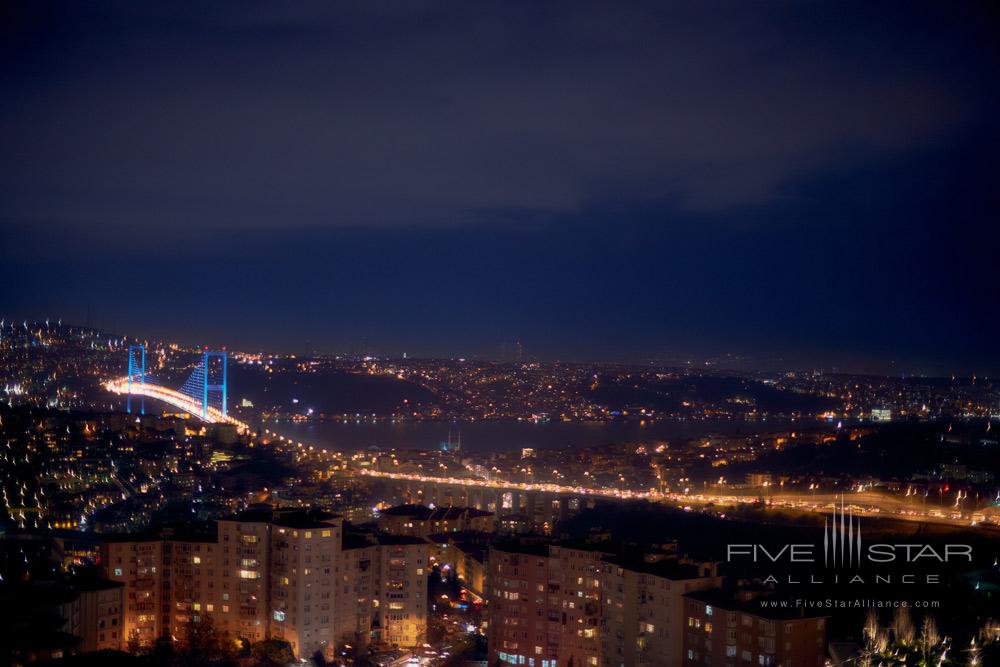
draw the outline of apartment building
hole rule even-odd
[[[429,545],[427,541],[418,537],[395,535],[378,535],[378,553],[375,586],[377,605],[377,620],[380,627],[379,640],[390,645],[413,646],[421,642],[426,633],[428,606],[427,594],[428,558]]]
[[[75,578],[71,586],[79,593],[78,604],[78,616],[71,623],[68,631],[80,637],[82,641],[77,649],[82,653],[104,650],[122,650],[124,646],[124,587],[123,583],[99,578]]]
[[[491,664],[497,660],[507,664],[524,664],[530,667],[556,667],[564,665],[596,666],[600,664],[602,595],[601,575],[603,559],[615,550],[609,542],[563,542],[549,544],[515,543],[495,545],[488,554],[489,572],[486,585],[489,602],[488,620]]]
[[[0,606],[3,610],[3,645],[12,664],[18,665],[59,659],[78,654],[104,650],[120,650],[122,646],[124,588],[122,584],[88,575],[84,576],[73,576],[60,580],[33,580],[5,583],[0,592]]]
[[[144,646],[151,646],[157,638],[167,634],[163,620],[163,608],[164,536],[156,534],[110,536],[101,544],[101,561],[104,577],[122,583],[125,589],[123,622],[126,642],[134,642]]]
[[[719,587],[723,584],[714,563],[698,564],[680,562],[677,558],[647,557],[609,557],[602,564],[601,580],[604,596],[602,618],[602,658],[600,664],[604,667],[681,664],[685,625],[685,594]]]
[[[161,588],[163,606],[161,626],[169,636],[180,639],[185,638],[191,622],[200,622],[205,615],[215,615],[218,609],[217,573],[222,573],[218,545],[213,535],[172,536],[168,531],[167,538],[162,543],[163,548]]]
[[[104,576],[113,581],[119,582],[125,586],[124,635],[126,644],[134,642],[147,647],[161,636],[183,638],[191,621],[197,622],[202,615],[215,612],[217,593],[216,537],[212,534],[187,533],[181,534],[167,530],[160,533],[107,536],[101,546],[101,563]]]
[[[550,574],[548,589],[550,603],[549,612],[557,615],[560,637],[558,654],[563,663],[588,667],[597,667],[600,663],[601,648],[602,586],[601,575],[603,567],[603,559],[611,554],[613,547],[609,542],[585,543],[563,543],[549,546]]]
[[[288,641],[297,656],[310,656],[318,651],[331,658],[338,638],[335,634],[336,590],[340,562],[342,519],[334,515],[299,513],[275,516],[270,523],[270,574],[267,579],[270,585],[270,636]]]
[[[561,635],[559,623],[561,604],[558,581],[553,581],[555,587],[551,601],[549,584],[554,575],[551,571],[548,545],[540,544],[510,543],[492,546],[488,557],[489,572],[487,585],[489,664],[527,665],[531,667],[557,667]]]
[[[222,566],[219,579],[220,586],[218,611],[215,620],[217,627],[224,633],[253,642],[269,637],[270,597],[271,521],[275,514],[269,507],[251,509],[217,521],[217,538],[221,552]]]
[[[339,569],[336,573],[337,587],[335,598],[336,609],[334,633],[339,643],[360,647],[367,646],[380,636],[381,622],[378,617],[380,609],[376,589],[377,568],[379,563],[379,551],[377,542],[370,535],[344,535]]]
[[[319,511],[281,510],[262,505],[217,521],[215,534],[183,535],[168,531],[157,534],[108,537],[102,545],[102,565],[107,577],[124,584],[124,637],[148,646],[161,636],[183,640],[189,626],[209,616],[220,634],[255,642],[272,637],[288,641],[297,656],[308,657],[320,651],[329,660],[339,645],[365,646],[372,642],[409,647],[423,643],[426,634],[427,608],[428,543],[421,538],[391,535],[344,538],[342,517]]]
[[[408,504],[381,510],[377,519],[379,530],[395,535],[407,535],[425,538],[436,533],[467,531],[493,532],[495,527],[495,517],[493,513],[469,507],[446,506],[433,508],[422,505]]]
[[[477,596],[484,596],[486,573],[486,558],[490,544],[493,540],[493,534],[476,531],[459,531],[461,532],[438,533],[430,535],[427,539],[430,545],[430,566],[437,565],[443,569],[450,568],[467,589]]]
[[[547,543],[516,542],[495,545],[489,552],[487,584],[490,664],[526,665],[530,667],[608,666],[680,664],[683,647],[684,593],[720,585],[713,564],[683,564],[674,556],[656,553],[646,559],[642,554],[622,558],[619,547],[608,541],[559,542]]]
[[[683,665],[687,667],[744,667],[749,665],[771,667],[817,667],[825,664],[826,650],[826,616],[806,613],[803,609],[773,607],[767,604],[767,600],[744,593],[728,594],[716,590],[695,592],[686,595],[684,603],[685,625]]]

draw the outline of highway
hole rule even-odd
[[[966,497],[956,496],[954,505],[946,504],[944,498],[925,498],[908,494],[904,496],[869,490],[829,493],[789,493],[772,487],[752,492],[700,492],[683,493],[649,490],[643,491],[563,485],[551,483],[531,483],[460,477],[446,477],[378,471],[355,467],[352,472],[368,477],[412,482],[527,492],[534,492],[624,500],[641,500],[675,504],[687,510],[710,505],[720,509],[764,502],[769,509],[828,514],[844,502],[857,517],[880,517],[966,527],[983,526],[997,527],[1000,522],[1000,512],[985,512],[988,499],[969,508]],[[210,406],[207,411],[207,418],[203,418],[201,403],[175,390],[150,383],[132,384],[132,394],[157,399],[207,422],[234,424],[242,433],[250,430],[248,425]],[[298,442],[265,428],[265,435],[312,455],[341,461],[338,454]],[[124,395],[129,392],[127,378],[106,382],[106,388],[113,393]]]
[[[830,514],[838,510],[842,503],[857,517],[882,517],[891,519],[932,523],[964,527],[985,526],[997,527],[1000,513],[988,515],[983,512],[984,507],[970,508],[960,504],[950,505],[922,502],[918,496],[901,496],[867,490],[839,493],[768,493],[763,490],[759,493],[672,493],[579,487],[540,483],[523,483],[494,480],[428,476],[367,470],[361,469],[360,473],[368,477],[436,484],[494,488],[498,490],[521,491],[620,499],[625,500],[635,499],[676,504],[686,510],[710,505],[720,509],[764,502],[768,509],[811,513]]]

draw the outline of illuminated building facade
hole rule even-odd
[[[102,564],[108,577],[125,585],[124,635],[141,645],[151,645],[159,636],[183,640],[188,624],[204,622],[208,616],[221,635],[255,642],[270,638],[287,640],[296,656],[309,657],[318,651],[330,659],[341,644],[366,645],[374,641],[403,646],[421,645],[426,635],[428,543],[418,537],[380,536],[377,541],[351,536],[344,542],[342,517],[324,512],[284,511],[261,506],[218,521],[216,534],[196,537],[169,533],[108,538],[102,546]]]
[[[784,609],[761,605],[760,600],[751,598],[741,599],[714,591],[702,591],[689,594],[684,599],[685,620],[683,662],[684,667],[736,667],[749,664],[778,667],[818,667],[826,663],[826,617],[822,615],[811,615],[794,608]]]

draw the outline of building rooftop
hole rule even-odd
[[[100,541],[109,543],[167,541],[182,542],[214,543],[218,542],[217,533],[214,529],[208,530],[211,524],[194,527],[189,525],[179,526],[168,526],[156,531],[145,531],[134,533],[103,533],[99,535]]]
[[[339,515],[321,510],[293,509],[286,509],[274,508],[268,505],[255,505],[241,512],[224,517],[219,521],[231,521],[245,523],[269,523],[284,527],[302,529],[329,527],[329,521],[341,517]]]
[[[469,518],[477,518],[491,515],[493,513],[470,507],[454,506],[432,508],[419,504],[406,504],[385,509],[379,512],[384,515],[411,518],[424,521],[433,520],[433,521],[454,520],[465,516]]]
[[[549,551],[549,547],[548,543],[532,542],[507,541],[495,543],[492,547],[495,550],[515,554],[519,554],[544,557],[548,557]]]
[[[481,543],[485,544],[493,541],[496,538],[494,534],[481,531],[469,530],[456,531],[439,532],[428,535],[427,539],[433,542],[442,544],[451,543]]]
[[[377,539],[379,545],[428,545],[427,541],[421,538],[413,536],[378,534]]]
[[[377,543],[371,539],[369,534],[361,534],[353,533],[351,534],[344,534],[342,541],[342,550],[358,549],[363,548],[377,546]]]
[[[686,563],[680,563],[675,559],[671,558],[650,562],[639,557],[625,556],[608,556],[604,561],[631,571],[676,581],[678,580],[695,579],[701,576],[697,565]]]
[[[292,512],[276,512],[274,517],[271,522],[275,525],[285,527],[301,529],[322,528],[330,528],[329,522],[341,516],[325,511],[312,510],[314,511]]]
[[[110,589],[124,587],[125,583],[120,581],[116,581],[95,576],[82,576],[71,579],[71,585],[77,590],[86,592],[91,591],[109,590]]]

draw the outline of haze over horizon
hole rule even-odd
[[[501,345],[520,341],[530,358],[621,361],[703,359],[727,354],[794,367],[944,375],[1000,372],[997,195],[997,12],[987,4],[871,3],[734,5],[635,3],[302,3],[291,7],[244,1],[202,5],[108,2],[76,6],[14,2],[2,10],[0,140],[7,158],[0,167],[0,318],[73,320],[116,332],[240,349],[332,352],[366,349],[392,355],[496,357]]]

